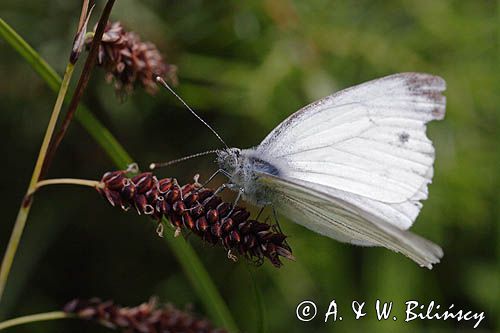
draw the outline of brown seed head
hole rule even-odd
[[[175,85],[177,83],[176,66],[165,63],[162,56],[154,44],[149,42],[142,42],[138,35],[133,32],[129,32],[124,29],[120,22],[109,22],[106,27],[103,35],[99,49],[97,63],[105,69],[106,73],[106,81],[114,83],[116,91],[121,95],[131,93],[136,85],[141,85],[147,92],[153,94],[158,90],[153,76],[157,75],[161,77]],[[92,42],[92,38],[88,38],[85,42],[87,46]]]
[[[221,329],[215,329],[208,320],[196,318],[190,313],[176,309],[173,305],[158,305],[155,299],[151,299],[149,302],[141,304],[135,307],[123,307],[116,305],[111,301],[104,302],[97,298],[88,300],[82,300],[76,299],[69,302],[64,306],[64,311],[75,315],[80,318],[95,321],[110,328],[129,333],[155,333],[159,332],[184,333],[224,333],[228,331]]]
[[[275,266],[279,268],[282,264],[280,257],[294,260],[290,247],[285,241],[286,236],[274,226],[250,219],[250,214],[245,208],[237,206],[233,210],[231,204],[223,201],[212,189],[202,188],[200,184],[196,182],[180,186],[175,179],[167,178],[158,180],[152,173],[141,173],[131,178],[127,177],[127,170],[105,173],[101,180],[103,186],[97,189],[111,204],[126,210],[130,207],[134,207],[138,214],[148,215],[160,223],[165,216],[176,230],[176,234],[185,231],[196,235],[208,243],[224,247],[229,257],[234,258],[235,253],[241,255],[259,264],[263,263],[265,257]]]

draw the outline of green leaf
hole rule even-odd
[[[53,92],[57,92],[61,83],[61,79],[55,71],[30,45],[7,24],[4,20],[0,18],[0,35],[23,57],[48,85]],[[89,110],[82,106],[80,106],[75,116],[76,118],[89,133],[99,144],[106,152],[119,168],[123,168],[132,162],[132,158],[105,127],[101,124]]]
[[[164,238],[175,255],[192,285],[196,291],[207,312],[217,325],[225,328],[231,332],[238,332],[237,327],[224,301],[193,248],[183,239]],[[88,132],[106,152],[118,168],[123,169],[134,160],[113,136],[88,109],[81,105],[74,116]],[[31,46],[8,25],[4,20],[0,18],[0,34],[31,66],[49,86],[56,93],[61,83],[61,79],[55,71]]]
[[[266,314],[264,300],[263,300],[261,291],[254,273],[248,265],[247,266],[248,272],[252,281],[254,291],[256,300],[257,310],[257,333],[266,333],[267,329],[266,324],[265,312]]]

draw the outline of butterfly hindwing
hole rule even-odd
[[[314,190],[301,184],[295,184],[293,180],[285,179],[267,174],[261,174],[258,181],[271,193],[275,207],[283,214],[294,221],[316,232],[340,241],[358,245],[371,246],[382,246],[405,255],[420,265],[431,269],[433,264],[438,263],[443,254],[442,249],[437,245],[408,231],[400,229],[380,219],[359,207],[342,200]]]

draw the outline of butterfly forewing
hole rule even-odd
[[[426,123],[431,120],[444,118],[445,98],[440,94],[445,88],[445,83],[441,78],[427,74],[411,73],[402,73],[375,80],[344,90],[305,107],[291,116],[270,133],[258,147],[257,151],[269,161],[282,164],[285,175],[290,178],[311,182],[328,189],[340,190],[385,203],[403,203],[407,201],[419,201],[413,196],[419,192],[427,192],[426,186],[431,180],[434,151],[432,143],[426,136]],[[424,197],[419,193],[418,198]]]

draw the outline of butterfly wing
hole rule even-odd
[[[283,214],[292,220],[316,232],[340,241],[358,245],[373,246],[382,246],[405,255],[420,265],[431,269],[433,264],[438,263],[443,255],[442,249],[437,245],[408,231],[400,229],[365,210],[361,207],[350,203],[346,201],[315,190],[303,183],[296,183],[292,180],[278,177],[267,174],[260,174],[258,178],[261,185],[265,187],[273,198],[273,205]]]
[[[433,172],[434,150],[432,143],[426,136],[426,122],[443,118],[445,111],[445,97],[440,94],[446,89],[444,80],[436,76],[417,73],[401,73],[368,82],[339,92],[309,105],[292,115],[271,132],[255,150],[257,154],[269,162],[281,165],[285,177],[300,181],[304,181],[334,195],[337,190],[356,195],[359,200],[367,200],[374,210],[391,211],[394,216],[403,217],[403,223],[394,218],[392,222],[406,229],[413,222],[420,208],[420,200],[427,199],[427,184],[431,182]],[[387,204],[378,207],[378,201]]]

